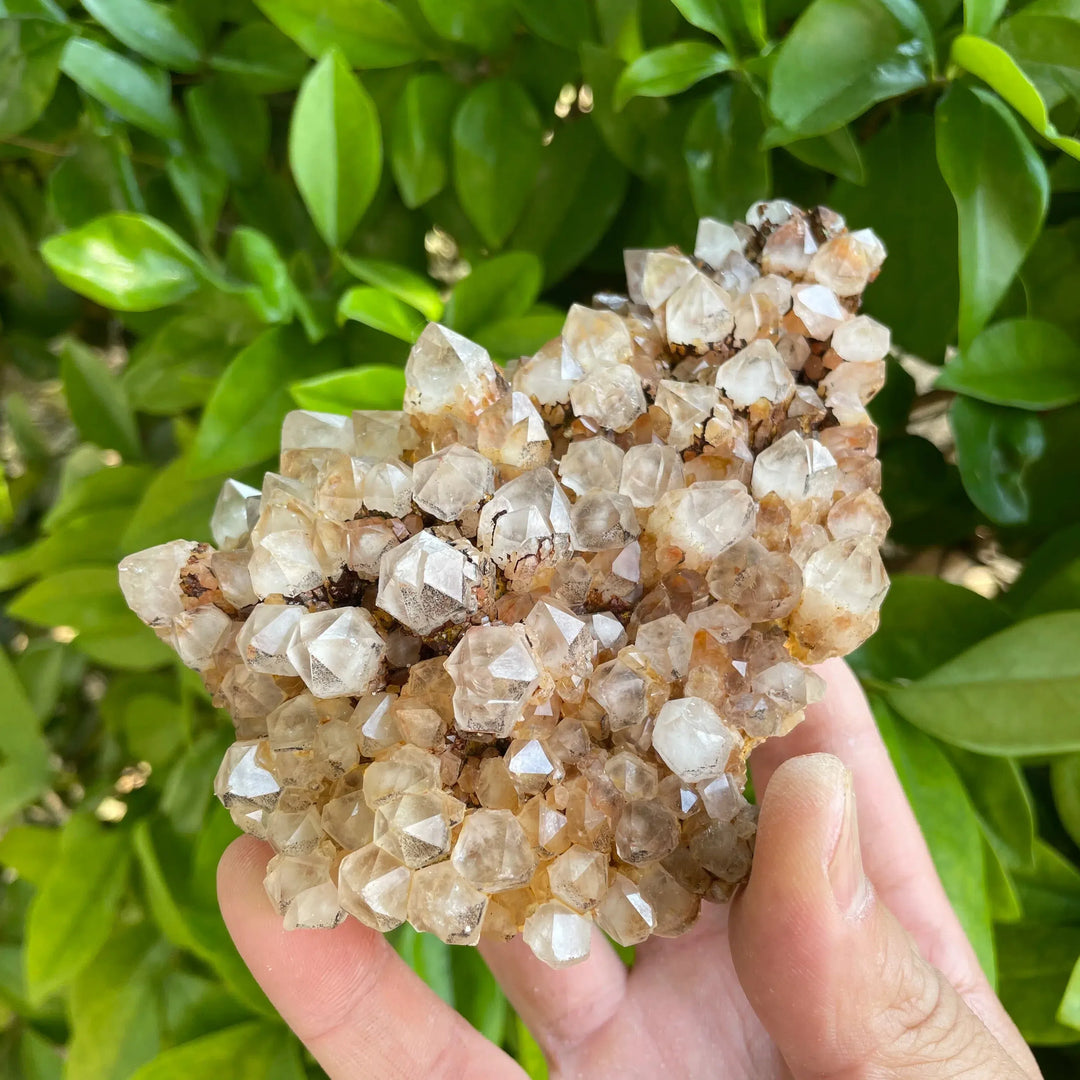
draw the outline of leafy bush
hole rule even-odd
[[[876,405],[896,578],[879,635],[854,658],[943,877],[983,963],[1050,1075],[1076,1076],[1080,1038],[1080,412],[1080,142],[1065,135],[1080,118],[1080,7],[1068,0],[828,0],[482,0],[44,0],[0,0],[0,307],[5,382],[0,586],[6,593],[0,734],[0,863],[0,1072],[11,1077],[166,1080],[247,1053],[253,1075],[316,1075],[234,954],[214,905],[213,865],[235,830],[208,794],[229,730],[198,684],[124,608],[113,569],[124,553],[179,536],[202,540],[222,477],[257,478],[272,456],[286,410],[392,406],[400,399],[403,356],[425,320],[440,318],[506,359],[532,351],[558,332],[566,303],[620,283],[622,247],[691,243],[698,215],[730,218],[770,191],[805,204],[825,202],[883,236],[891,257],[866,301],[903,350]],[[411,935],[399,947],[438,990],[539,1075],[544,1066],[475,955]]]

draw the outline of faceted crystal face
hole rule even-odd
[[[316,698],[330,698],[360,695],[376,687],[386,646],[376,629],[369,613],[361,608],[350,607],[303,614],[298,621],[296,634],[287,649],[287,657]]]
[[[560,336],[508,366],[509,383],[481,346],[432,323],[409,355],[404,409],[336,415],[295,410],[284,420],[279,471],[265,474],[260,490],[226,481],[210,524],[216,547],[179,540],[125,558],[119,580],[130,607],[201,676],[214,704],[232,713],[236,735],[213,784],[237,828],[274,848],[265,887],[286,928],[332,927],[349,915],[383,933],[405,922],[457,945],[521,936],[539,959],[558,968],[587,957],[594,924],[624,946],[688,931],[705,903],[726,902],[750,873],[758,811],[743,796],[750,750],[791,730],[826,690],[812,664],[857,648],[876,627],[888,582],[879,551],[889,526],[868,403],[883,386],[890,330],[858,311],[886,255],[879,239],[823,207],[805,211],[780,199],[755,203],[741,222],[700,221],[693,259],[675,249],[626,251],[627,295],[606,290],[570,310]]]
[[[423,332],[410,352],[405,371],[406,378],[405,411],[414,415],[434,415],[449,413],[467,421],[472,420],[502,395],[504,385],[485,349],[443,326],[431,322]]]
[[[525,703],[539,684],[540,670],[536,656],[530,646],[523,626],[472,626],[464,635],[446,662],[446,670],[454,681],[453,706],[455,723],[459,731],[491,734],[506,737],[522,715]]]
[[[453,444],[433,455],[417,462],[414,468],[415,502],[425,512],[443,521],[454,521],[468,510],[477,508],[494,490],[494,468],[490,461],[478,452],[457,444]]]
[[[425,529],[383,555],[380,564],[377,606],[418,634],[427,635],[449,622],[460,622],[480,608],[493,587],[489,560],[465,541],[448,542]]]

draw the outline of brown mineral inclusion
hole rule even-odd
[[[693,257],[674,250],[625,252],[629,295],[603,294],[570,310],[561,337],[501,370],[482,347],[436,323],[426,327],[408,358],[403,412],[290,413],[284,421],[279,472],[265,475],[261,492],[229,480],[211,521],[216,546],[179,540],[125,558],[119,576],[129,606],[203,676],[216,702],[232,713],[237,733],[214,786],[239,828],[274,846],[265,888],[289,927],[333,927],[349,914],[381,932],[405,922],[455,945],[522,935],[537,957],[558,968],[584,959],[594,923],[623,946],[687,931],[704,901],[724,902],[750,870],[757,809],[744,798],[747,753],[761,740],[788,732],[824,688],[809,664],[851,651],[875,630],[888,581],[878,552],[889,522],[878,493],[877,434],[864,406],[883,384],[889,329],[858,312],[862,291],[879,271],[886,251],[871,230],[849,232],[837,213],[775,201],[753,205],[744,224],[702,220]]]

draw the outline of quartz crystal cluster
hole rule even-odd
[[[878,551],[888,525],[867,402],[883,384],[890,330],[859,312],[862,290],[878,273],[886,252],[871,230],[849,231],[837,213],[776,201],[754,204],[743,224],[702,220],[692,257],[675,249],[626,251],[628,295],[604,294],[570,310],[561,336],[502,370],[482,347],[435,323],[426,327],[409,356],[402,412],[289,413],[283,425],[280,466],[256,489],[228,480],[212,517],[214,545],[178,540],[125,558],[119,574],[128,603],[197,672],[235,721],[236,737],[218,772],[215,790],[239,828],[273,845],[265,888],[289,927],[332,927],[349,914],[383,932],[404,922],[456,945],[521,934],[538,957],[557,968],[585,958],[594,924],[623,946],[688,930],[704,901],[725,901],[750,870],[757,810],[744,796],[747,753],[764,739],[787,732],[824,690],[812,663],[849,652],[874,631],[888,582]]]

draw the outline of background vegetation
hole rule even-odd
[[[891,256],[866,302],[904,352],[877,403],[895,579],[879,635],[854,658],[949,891],[988,972],[1052,1078],[1080,1073],[1080,306],[1080,143],[1067,136],[1080,118],[1080,5],[1069,0],[576,0],[0,0],[0,315],[3,327],[0,766],[0,1074],[32,1080],[179,1080],[213,1068],[274,1080],[318,1076],[244,970],[215,911],[214,864],[235,830],[209,793],[230,729],[191,675],[123,607],[114,566],[124,553],[179,536],[201,540],[223,475],[254,479],[270,464],[286,409],[395,406],[406,348],[426,319],[440,318],[509,359],[557,334],[565,304],[620,283],[623,246],[691,244],[698,214],[730,218],[770,192],[807,204],[826,202],[883,237]],[[411,935],[398,945],[439,991],[539,1076],[544,1064],[475,955]]]

